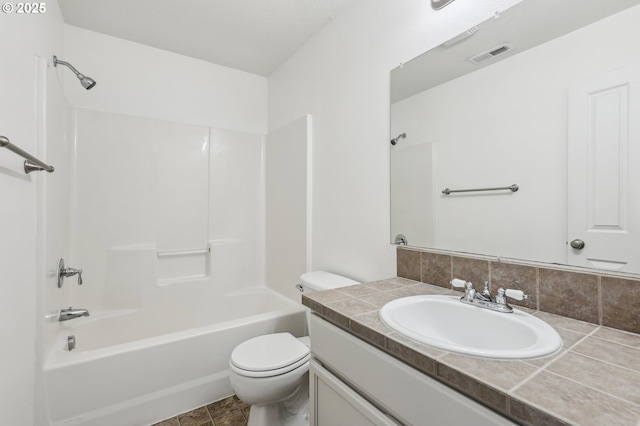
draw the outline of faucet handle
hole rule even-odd
[[[506,290],[505,291],[505,296],[508,297],[515,299],[520,301],[524,299],[528,299],[528,296],[522,291],[520,290],[508,289]]]
[[[58,266],[58,288],[62,287],[64,278],[73,276],[78,274],[78,286],[83,284],[82,274],[83,270],[81,269],[69,268],[65,267],[64,258],[60,258]]]
[[[461,279],[459,279],[455,278],[451,280],[450,283],[453,287],[462,288],[467,288],[467,284],[471,284],[472,287],[472,285],[471,283]]]
[[[78,275],[78,285],[82,285],[83,284],[82,275],[83,269],[67,268],[63,270],[62,274],[66,277],[70,277],[76,275]]]
[[[495,300],[496,304],[504,305],[508,307],[507,298],[508,297],[512,298],[516,300],[521,300],[529,298],[523,291],[510,289],[504,290],[503,288],[499,288],[496,295]]]

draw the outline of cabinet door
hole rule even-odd
[[[390,418],[367,401],[323,367],[316,361],[312,360],[310,366],[310,426],[395,426],[400,425]]]

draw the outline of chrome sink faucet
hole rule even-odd
[[[450,283],[453,287],[464,288],[465,294],[460,298],[461,302],[498,312],[509,313],[513,313],[513,308],[507,302],[507,297],[519,300],[527,299],[529,297],[520,290],[498,288],[495,298],[492,298],[488,287],[488,282],[485,282],[485,286],[483,292],[477,292],[474,288],[472,283],[459,279],[454,278]]]
[[[89,310],[85,309],[75,309],[72,307],[68,307],[70,308],[65,308],[61,309],[59,317],[59,322],[67,321],[79,317],[90,316]]]

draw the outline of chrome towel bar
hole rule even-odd
[[[208,247],[204,249],[189,250],[177,251],[158,251],[157,254],[158,257],[181,256],[186,255],[203,254],[210,253],[211,249]]]
[[[513,184],[513,185],[505,187],[482,188],[474,189],[450,190],[452,189],[447,188],[442,191],[442,193],[447,195],[452,193],[463,192],[472,192],[483,191],[506,190],[510,190],[513,192],[515,192],[519,190],[519,186],[515,184]]]
[[[40,171],[44,170],[50,173],[55,170],[53,166],[47,164],[28,153],[14,145],[4,136],[0,136],[0,147],[4,147],[22,157],[25,158],[24,166],[24,170],[26,174],[28,174],[33,171]]]

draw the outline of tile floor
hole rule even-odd
[[[179,415],[155,424],[154,426],[246,426],[249,413],[250,406],[241,401],[235,395]]]

